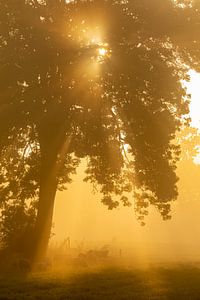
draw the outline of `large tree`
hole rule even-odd
[[[165,219],[169,218],[170,202],[176,198],[178,193],[176,185],[177,179],[175,171],[180,149],[173,143],[176,132],[187,119],[189,98],[181,83],[183,79],[188,79],[187,71],[191,67],[198,69],[199,51],[199,39],[197,35],[200,17],[198,3],[193,3],[196,7],[168,0],[137,0],[133,1],[101,0],[86,1],[42,0],[12,1],[0,0],[0,54],[1,70],[0,91],[1,95],[0,120],[0,130],[1,136],[0,147],[2,156],[15,144],[20,155],[20,141],[32,138],[26,153],[22,158],[29,159],[31,174],[35,174],[37,180],[19,182],[18,191],[26,189],[25,198],[31,198],[32,194],[28,192],[33,188],[33,183],[38,184],[38,208],[35,235],[35,255],[40,258],[46,250],[50,233],[55,195],[60,179],[64,183],[68,181],[68,175],[78,163],[77,158],[87,158],[88,163],[86,180],[99,185],[103,197],[102,202],[111,209],[119,204],[116,196],[126,205],[130,205],[126,194],[133,191],[135,206],[138,217],[142,221],[149,205],[155,205]],[[2,175],[6,167],[2,165]],[[63,176],[65,167],[67,176]],[[8,185],[2,184],[2,190]],[[72,163],[73,167],[66,169]],[[17,164],[13,164],[14,171]]]

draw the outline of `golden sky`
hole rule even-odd
[[[190,93],[192,97],[191,100],[190,109],[190,113],[192,120],[192,126],[199,128],[200,128],[200,74],[192,70],[189,73],[191,80],[186,84],[188,92],[189,93]]]

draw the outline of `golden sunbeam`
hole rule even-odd
[[[98,51],[100,56],[105,56],[107,53],[107,49],[106,49],[102,47],[103,48],[99,48]]]

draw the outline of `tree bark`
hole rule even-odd
[[[69,145],[69,138],[66,138],[66,132],[63,126],[63,122],[60,122],[58,127],[58,124],[53,124],[53,126],[49,126],[49,124],[46,124],[40,128],[39,128],[38,132],[40,147],[41,156],[40,175],[40,185],[39,198],[37,220],[36,225],[33,254],[32,261],[33,259],[33,264],[36,263],[44,258],[48,247],[48,244],[51,234],[52,223],[54,206],[55,199],[58,183],[59,170],[62,165],[64,157],[67,151],[66,143]]]
[[[39,197],[38,210],[35,236],[34,259],[34,263],[44,258],[48,245],[49,239],[50,239],[52,223],[54,204],[56,194],[57,186],[57,173],[56,167],[57,161],[55,153],[51,156],[46,153],[46,157],[43,153],[41,160],[41,173],[40,188]]]

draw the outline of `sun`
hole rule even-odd
[[[107,58],[109,58],[111,55],[111,48],[110,50],[107,43],[105,44],[101,43],[103,44],[99,44],[97,47],[97,61],[101,63],[105,62]]]
[[[102,47],[98,49],[98,53],[100,57],[101,55],[103,57],[104,55],[105,57],[108,51],[106,48]]]

